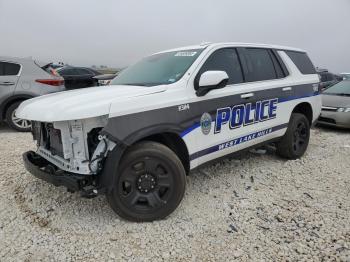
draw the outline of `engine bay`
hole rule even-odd
[[[48,123],[32,121],[33,128],[32,129],[33,138],[37,143],[37,153],[51,163],[58,169],[78,174],[88,175],[97,174],[101,168],[100,162],[105,158],[108,152],[114,148],[115,144],[104,136],[100,135],[102,128],[106,125],[108,120],[107,116],[78,120]]]

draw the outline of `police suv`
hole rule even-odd
[[[320,114],[319,77],[305,51],[295,48],[257,44],[231,43],[219,43],[186,47],[157,53],[145,58],[121,72],[108,86],[69,91],[35,98],[22,103],[16,113],[18,117],[32,121],[32,132],[37,144],[37,150],[24,153],[23,158],[27,170],[37,177],[57,186],[65,186],[71,192],[80,191],[84,197],[92,197],[98,194],[105,194],[113,210],[123,218],[134,221],[150,221],[164,218],[176,209],[184,196],[186,176],[190,171],[210,161],[244,149],[260,146],[267,143],[273,143],[279,155],[288,159],[296,159],[303,155],[309,143],[310,127]]]

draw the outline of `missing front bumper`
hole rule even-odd
[[[74,174],[60,170],[58,170],[48,161],[33,151],[29,151],[23,154],[23,159],[25,167],[28,171],[36,177],[47,182],[56,186],[63,186],[67,188],[71,192],[81,191],[86,192],[86,188],[92,186],[94,181],[92,176],[80,175]]]

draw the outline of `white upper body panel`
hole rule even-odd
[[[46,122],[64,121],[69,120],[82,119],[100,116],[109,114],[110,110],[111,104],[118,104],[118,102],[127,100],[129,98],[140,96],[145,96],[151,94],[162,92],[166,90],[165,86],[146,87],[134,86],[106,86],[102,87],[95,87],[69,91],[46,95],[28,100],[24,101],[19,107],[16,112],[17,117],[24,119]]]
[[[50,122],[70,120],[90,118],[105,115],[112,117],[165,107],[177,105],[208,99],[208,97],[196,97],[194,88],[189,88],[188,82],[192,80],[207,57],[216,49],[228,47],[252,47],[271,48],[281,50],[289,50],[303,52],[303,50],[295,48],[270,45],[260,44],[238,43],[218,43],[184,47],[165,51],[159,53],[184,50],[199,49],[204,49],[198,57],[186,72],[181,79],[174,83],[150,87],[134,86],[125,86],[121,85],[89,88],[58,93],[44,96],[28,100],[21,104],[16,113],[19,118],[45,122]],[[287,78],[279,80],[265,81],[261,82],[262,89],[267,84],[276,84],[276,87],[282,84],[289,85],[293,82],[296,84],[305,84],[319,81],[317,75],[302,75],[296,68],[285,53],[281,51],[280,55],[284,61],[289,61],[286,65],[291,73]],[[223,90],[217,90],[217,96],[210,96],[213,98],[222,96]],[[259,82],[242,84],[246,86],[259,84]]]

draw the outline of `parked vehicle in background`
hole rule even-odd
[[[63,67],[65,66],[63,64],[51,63],[49,64],[48,64],[51,68],[56,70]]]
[[[318,123],[326,125],[346,128],[350,128],[350,80],[345,80],[332,86],[326,90],[322,93],[322,107],[321,114],[318,120]]]
[[[51,73],[50,70],[47,70],[46,64],[40,63],[29,58],[0,57],[0,121],[6,120],[9,126],[18,131],[29,131],[31,126],[31,121],[20,119],[15,114],[19,104],[25,100],[38,96],[46,94],[65,90],[64,83],[64,79]]]
[[[344,77],[342,75],[338,74],[333,74],[335,78],[337,81],[338,82],[340,82],[344,80]]]
[[[57,73],[64,78],[65,82],[65,86],[68,90],[72,89],[76,89],[97,86],[98,84],[98,80],[93,77],[97,76],[102,74],[95,70],[90,68],[82,67],[65,66],[57,69]]]
[[[350,80],[350,73],[342,73],[340,74],[343,78],[343,80]]]
[[[339,78],[334,74],[330,72],[326,69],[317,69],[317,73],[319,74],[320,78],[320,86],[322,90],[326,89],[331,86],[337,83],[343,79]]]
[[[95,76],[94,79],[96,79],[98,81],[98,85],[102,86],[107,85],[111,82],[111,80],[115,78],[118,75],[116,74],[100,74],[102,75]]]
[[[24,103],[18,110],[19,115],[33,121],[33,137],[37,142],[37,150],[24,153],[23,157],[27,170],[37,177],[58,186],[65,186],[71,191],[82,191],[84,197],[93,197],[99,194],[105,194],[113,210],[125,219],[136,221],[150,221],[164,218],[174,211],[181,201],[185,193],[186,176],[191,170],[218,158],[252,147],[258,147],[264,144],[274,143],[278,154],[287,159],[295,159],[303,156],[308,146],[310,135],[310,126],[318,119],[321,108],[321,98],[319,94],[319,78],[313,65],[305,51],[294,48],[267,45],[234,43],[222,43],[193,46],[160,52],[145,58],[124,70],[112,81],[110,86],[92,88],[53,95]]]

